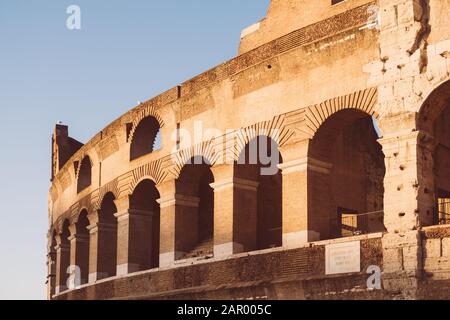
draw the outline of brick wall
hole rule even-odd
[[[366,287],[367,276],[365,271],[369,265],[382,265],[382,259],[381,238],[361,240],[361,274],[330,276],[325,275],[325,244],[292,250],[270,251],[244,256],[240,256],[227,260],[208,262],[166,270],[145,272],[121,278],[116,278],[89,286],[61,295],[58,299],[202,299],[310,299],[351,297],[372,298],[377,297],[381,293],[367,292]]]

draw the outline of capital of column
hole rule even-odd
[[[70,244],[64,243],[60,243],[62,244],[58,244],[55,246],[55,250],[58,251],[69,251],[70,249]]]
[[[278,165],[279,169],[281,170],[283,175],[287,175],[296,172],[303,172],[309,169],[315,172],[326,174],[330,174],[333,165],[327,162],[315,159],[311,157],[304,157],[306,158],[299,159],[284,163]]]
[[[75,240],[79,242],[83,242],[87,243],[89,240],[89,235],[77,233],[73,234],[67,239],[70,241]]]
[[[225,189],[234,188],[241,190],[252,191],[257,191],[259,184],[258,182],[251,180],[244,179],[240,178],[228,178],[221,181],[215,182],[210,184],[210,185],[214,190],[214,192],[219,192],[225,190]]]
[[[114,224],[108,223],[102,223],[98,222],[88,226],[87,228],[90,234],[92,234],[96,233],[100,230],[105,231],[114,231],[116,230],[116,226]]]
[[[436,147],[436,142],[435,138],[426,131],[418,130],[406,130],[402,131],[391,133],[378,140],[383,149],[386,156],[398,152],[402,148],[409,144],[419,146],[425,150],[433,152]]]
[[[114,214],[114,215],[118,220],[119,222],[125,220],[129,219],[130,216],[134,216],[151,217],[155,214],[153,211],[143,210],[132,209],[128,209],[128,210]]]
[[[198,207],[200,202],[200,198],[192,196],[175,194],[168,196],[155,200],[160,204],[160,208],[164,208],[177,205],[196,208]]]

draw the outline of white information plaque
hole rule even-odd
[[[326,263],[326,274],[329,275],[347,273],[356,273],[361,272],[361,250],[360,241],[353,242],[343,243],[327,245],[325,254],[326,258],[325,265]]]

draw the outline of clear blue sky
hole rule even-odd
[[[50,145],[51,131],[56,122],[61,121],[69,125],[71,136],[84,142],[113,120],[136,105],[137,100],[143,101],[236,55],[241,30],[265,16],[270,0],[94,0],[0,0],[0,134],[2,141],[0,175],[2,181],[0,189],[1,217],[0,228],[0,299],[45,299],[47,210],[47,196],[49,185],[51,152]],[[82,30],[70,32],[66,27],[66,9],[71,3],[81,7]]]

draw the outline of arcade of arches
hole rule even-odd
[[[112,192],[103,197],[100,208],[94,212],[81,211],[76,221],[65,220],[60,232],[52,234],[49,255],[52,261],[51,272],[57,276],[49,280],[54,294],[66,291],[67,271],[72,264],[80,267],[80,285],[103,279],[160,267],[171,267],[177,260],[192,259],[205,259],[264,249],[293,246],[313,241],[386,231],[393,225],[384,219],[385,199],[392,190],[384,188],[391,177],[384,164],[390,164],[383,153],[390,150],[390,140],[379,136],[372,116],[356,109],[344,109],[333,114],[324,122],[311,139],[279,147],[275,141],[266,136],[259,136],[248,143],[233,164],[213,165],[206,157],[196,156],[185,163],[177,178],[156,184],[150,179],[140,181],[129,196],[118,200]],[[450,130],[447,125],[450,121],[450,96],[446,93],[450,84],[446,84],[433,93],[417,118],[419,142],[427,147],[419,149],[420,160],[417,164],[425,174],[420,177],[428,187],[424,200],[431,209],[420,213],[419,219],[423,226],[450,222],[450,186],[446,178],[450,175]],[[271,162],[276,159],[275,170],[266,175],[261,173],[273,167],[260,154],[270,155]],[[154,124],[153,133],[149,137],[153,146],[156,135]],[[144,141],[138,129],[134,138]],[[81,170],[89,168],[86,161]]]

